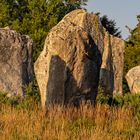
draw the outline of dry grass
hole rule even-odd
[[[140,121],[136,115],[133,108],[125,107],[120,108],[114,107],[110,107],[107,105],[101,105],[99,104],[95,107],[83,105],[78,109],[71,107],[67,108],[57,107],[51,108],[47,115],[44,115],[40,108],[36,105],[32,111],[28,111],[21,109],[14,108],[7,105],[0,105],[0,140],[140,140]]]

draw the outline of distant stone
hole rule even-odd
[[[7,93],[8,96],[23,96],[24,94],[25,86],[28,85],[32,78],[33,71],[32,64],[32,41],[28,36],[22,35],[18,33],[15,31],[11,30],[8,28],[0,28],[0,91],[4,93]]]
[[[139,93],[140,95],[140,66],[137,66],[129,70],[127,74],[126,73],[126,78],[129,88],[132,94],[133,93]]]

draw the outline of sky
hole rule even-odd
[[[124,39],[128,38],[129,34],[128,28],[127,30],[125,27],[126,25],[132,29],[135,28],[138,22],[137,21],[136,15],[139,15],[140,13],[140,0],[107,0],[88,0],[88,2],[86,8],[88,11],[89,12],[94,12],[94,13],[98,12],[102,13],[99,15],[107,15],[109,19],[114,19],[117,25],[117,27],[120,27],[120,29],[122,32],[122,36]]]

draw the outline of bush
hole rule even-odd
[[[5,93],[0,93],[0,104],[7,105],[15,108],[27,110],[33,110],[34,106],[38,104],[40,104],[40,96],[38,92],[37,92],[35,87],[33,90],[33,86],[31,82],[26,88],[25,93],[25,97],[16,96],[12,97],[7,97],[7,94]]]
[[[99,92],[97,96],[96,102],[100,104],[107,104],[111,106],[121,106],[119,107],[126,106],[133,107],[138,109],[139,108],[140,110],[140,94],[135,94],[127,93],[123,96],[121,95],[117,95],[113,97],[112,96],[108,96],[104,95],[104,94],[100,88],[99,91]]]

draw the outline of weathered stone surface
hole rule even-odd
[[[123,71],[124,63],[124,53],[125,45],[123,40],[121,39],[108,34],[107,32],[106,32],[104,40],[104,49],[102,57],[102,64],[100,72],[100,82],[102,87],[103,87],[105,94],[113,95],[118,94],[122,94],[123,91],[122,90]]]
[[[64,17],[61,22],[52,29],[46,39],[44,49],[35,64],[35,72],[40,90],[42,99],[43,106],[45,106],[46,100],[48,105],[50,102],[55,101],[58,97],[57,101],[62,103],[62,101],[67,102],[73,99],[77,98],[81,98],[87,94],[92,95],[91,92],[93,93],[95,100],[98,83],[98,76],[100,64],[101,62],[100,57],[102,57],[102,63],[100,75],[100,83],[104,88],[105,92],[111,94],[115,93],[122,92],[122,82],[123,64],[124,42],[123,40],[116,38],[112,36],[105,30],[101,24],[98,16],[94,14],[90,14],[83,10],[75,10]],[[73,78],[67,78],[71,76]],[[54,81],[61,81],[57,82]]]
[[[44,49],[39,57],[36,62],[34,68],[40,90],[42,101],[42,106],[48,105],[53,103],[60,104],[70,103],[74,104],[78,104],[82,100],[91,100],[91,103],[95,101],[98,85],[99,77],[99,73],[101,62],[101,56],[99,51],[93,40],[84,29],[76,25],[70,21],[63,19],[60,23],[51,30],[46,39]]]
[[[111,36],[111,40],[112,52],[112,59],[113,73],[114,79],[113,84],[114,82],[113,87],[113,95],[118,94],[122,94],[123,92],[123,82],[122,84],[123,79],[123,75],[124,61],[124,56],[125,44],[124,40],[121,39],[116,37]]]
[[[33,70],[32,67],[32,41],[28,36],[22,35],[8,28],[0,28],[0,91],[6,93],[7,93],[8,96],[12,96],[16,95],[23,96],[24,94],[24,89],[27,84],[31,81],[32,77]]]
[[[95,14],[90,14],[86,12],[83,10],[76,10],[72,12],[65,16],[63,20],[69,21],[73,23],[78,26],[82,27],[87,33],[89,33],[92,38],[100,51],[100,52],[102,55],[102,64],[100,74],[100,83],[103,88],[105,93],[107,94],[114,95],[119,93],[122,94],[122,80],[123,76],[124,58],[124,54],[125,44],[123,40],[119,38],[115,37],[114,37],[107,32],[102,26],[98,16]]]
[[[140,93],[140,66],[137,66],[129,70],[127,74],[126,73],[126,78],[129,88],[132,94],[133,93]]]

